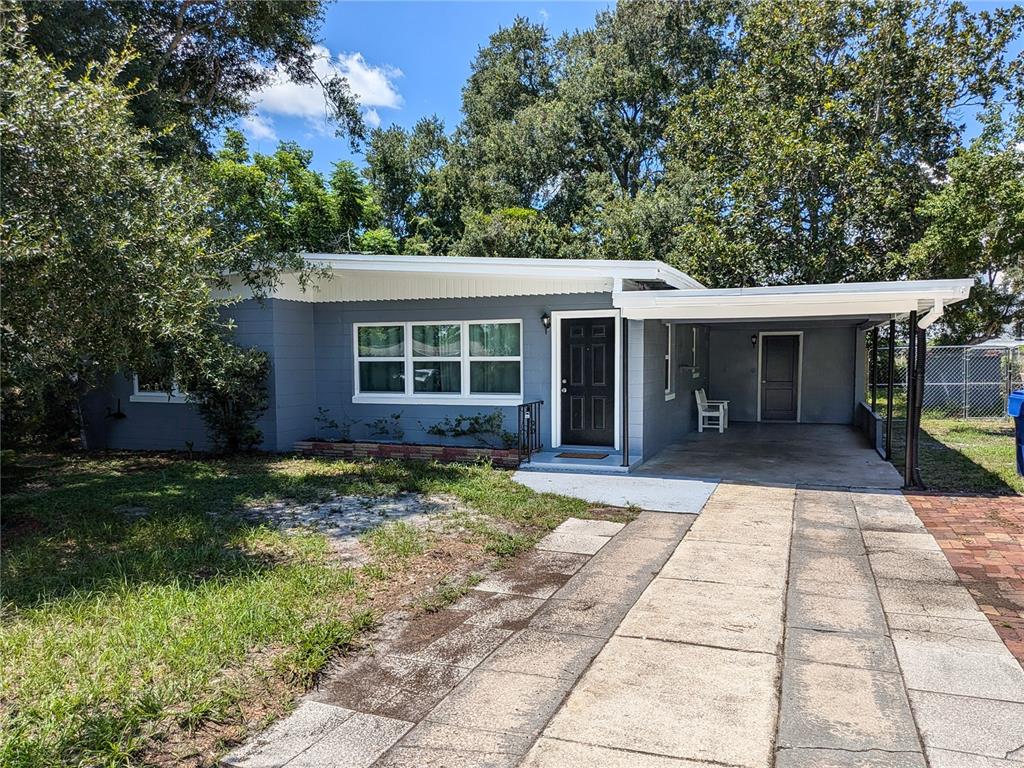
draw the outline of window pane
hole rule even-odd
[[[470,355],[476,357],[501,356],[520,356],[520,325],[515,323],[470,324]]]
[[[154,363],[150,365],[140,366],[137,372],[138,392],[151,392],[166,393],[171,391],[173,387],[173,370],[169,364]]]
[[[412,327],[413,347],[413,355],[419,357],[461,357],[461,330],[460,325],[416,325]]]
[[[470,388],[472,393],[493,393],[516,394],[520,393],[520,362],[471,362]]]
[[[404,362],[359,362],[360,392],[404,392]]]
[[[358,353],[360,357],[404,357],[404,326],[390,326],[362,327],[358,329]]]
[[[414,392],[457,393],[461,393],[461,362],[426,362],[414,364]]]

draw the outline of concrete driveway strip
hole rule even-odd
[[[625,614],[668,559],[693,519],[689,516],[644,513],[627,527],[602,521],[568,521],[539,544],[539,552],[551,554],[591,553],[597,543],[600,548],[558,589],[551,593],[528,622],[485,658],[374,765],[380,768],[421,768],[428,765],[449,768],[509,768],[518,765],[574,685],[601,650]],[[493,586],[512,593],[519,588],[526,597],[538,592],[528,580],[504,577],[493,580]]]
[[[634,604],[612,637],[545,729],[522,765],[532,768],[559,768],[570,765],[695,768],[699,766],[724,765],[758,768],[771,766],[778,704],[778,684],[788,555],[794,495],[793,488],[719,486],[663,569]]]

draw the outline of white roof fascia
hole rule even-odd
[[[342,272],[370,271],[374,272],[427,273],[435,274],[558,278],[595,277],[636,280],[659,280],[678,289],[705,289],[702,284],[676,269],[658,261],[575,259],[472,258],[464,257],[410,255],[405,256],[307,253],[303,257],[311,264]]]
[[[726,289],[620,292],[613,294],[613,306],[621,309],[623,316],[632,319],[728,320],[796,318],[805,317],[859,317],[883,315],[904,315],[914,310],[929,311],[961,301],[968,297],[974,280],[964,279],[805,285]]]

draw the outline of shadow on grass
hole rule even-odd
[[[48,600],[115,591],[140,584],[197,583],[210,579],[229,579],[271,568],[279,552],[253,545],[260,537],[261,525],[231,512],[272,499],[325,500],[334,494],[386,495],[404,491],[444,490],[457,482],[467,469],[437,465],[389,462],[358,464],[261,456],[226,459],[194,460],[163,455],[122,455],[95,457],[57,457],[17,469],[6,485],[13,491],[4,495],[0,535],[4,554],[0,569],[4,604],[17,609],[29,608]]]
[[[921,429],[919,454],[922,477],[927,490],[963,494],[1017,495],[1019,491],[1013,487],[1000,475],[975,461],[968,455],[937,435],[938,430],[931,429],[925,421]],[[964,434],[1013,439],[1012,430],[1008,432],[997,427],[981,427],[967,424],[961,427],[954,426],[945,432],[955,434],[959,431]],[[894,424],[892,462],[902,474],[905,458],[905,424]]]

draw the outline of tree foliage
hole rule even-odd
[[[85,384],[126,365],[144,363],[168,341],[200,337],[211,321],[211,283],[221,263],[217,251],[209,247],[208,197],[177,164],[157,164],[147,146],[151,135],[132,126],[130,107],[132,96],[117,85],[127,56],[91,67],[77,80],[69,80],[61,68],[43,60],[27,45],[12,21],[5,30],[14,50],[0,62],[0,82],[6,98],[0,122],[0,151],[4,159],[0,228],[3,305],[3,382],[5,410],[34,393],[37,397],[60,382],[75,379]]]
[[[313,68],[314,45],[323,15],[322,0],[224,0],[216,3],[203,0],[93,0],[70,3],[29,0],[20,4],[27,16],[39,20],[28,29],[28,41],[42,56],[69,63],[66,76],[70,81],[86,75],[91,62],[102,62],[130,47],[136,54],[122,66],[114,82],[121,86],[135,83],[135,95],[128,106],[135,125],[148,130],[160,155],[168,158],[207,150],[210,135],[228,121],[249,110],[251,96],[279,71],[297,82],[322,85],[326,104],[342,132],[360,138],[364,130],[354,96],[343,77],[320,82]]]
[[[1004,123],[998,113],[992,113],[982,135],[967,147],[958,151],[948,163],[948,179],[922,202],[918,213],[928,222],[924,235],[910,250],[917,275],[938,278],[976,276],[976,283],[969,300],[949,307],[943,321],[943,343],[970,343],[1001,335],[1008,325],[1019,328],[1024,321],[1024,148],[1024,123],[1018,113],[1016,130]]]
[[[376,230],[380,220],[380,212],[368,186],[360,177],[354,165],[347,161],[337,162],[328,180],[310,168],[312,153],[291,142],[282,142],[272,155],[250,154],[246,141],[239,131],[229,130],[226,134],[224,146],[205,168],[212,194],[213,239],[228,256],[224,271],[237,275],[258,292],[265,291],[274,284],[280,271],[286,269],[308,276],[308,267],[300,256],[304,252],[350,252],[364,249],[363,234],[368,229]]]
[[[238,347],[227,338],[210,337],[205,345],[188,353],[188,374],[178,380],[188,393],[189,399],[194,402],[207,427],[209,439],[215,450],[230,453],[254,449],[262,442],[263,434],[256,424],[268,407],[270,402],[265,382],[271,369],[268,354],[260,349]]]
[[[889,279],[908,274],[908,250],[924,229],[916,211],[959,141],[958,109],[971,102],[987,101],[1010,76],[1004,57],[1006,44],[1020,27],[1020,11],[973,16],[961,6],[909,1],[892,3],[845,2],[795,3],[784,0],[756,2],[740,19],[735,52],[712,83],[684,101],[676,114],[670,137],[670,173],[684,173],[695,190],[690,219],[683,222],[674,261],[713,285]]]

